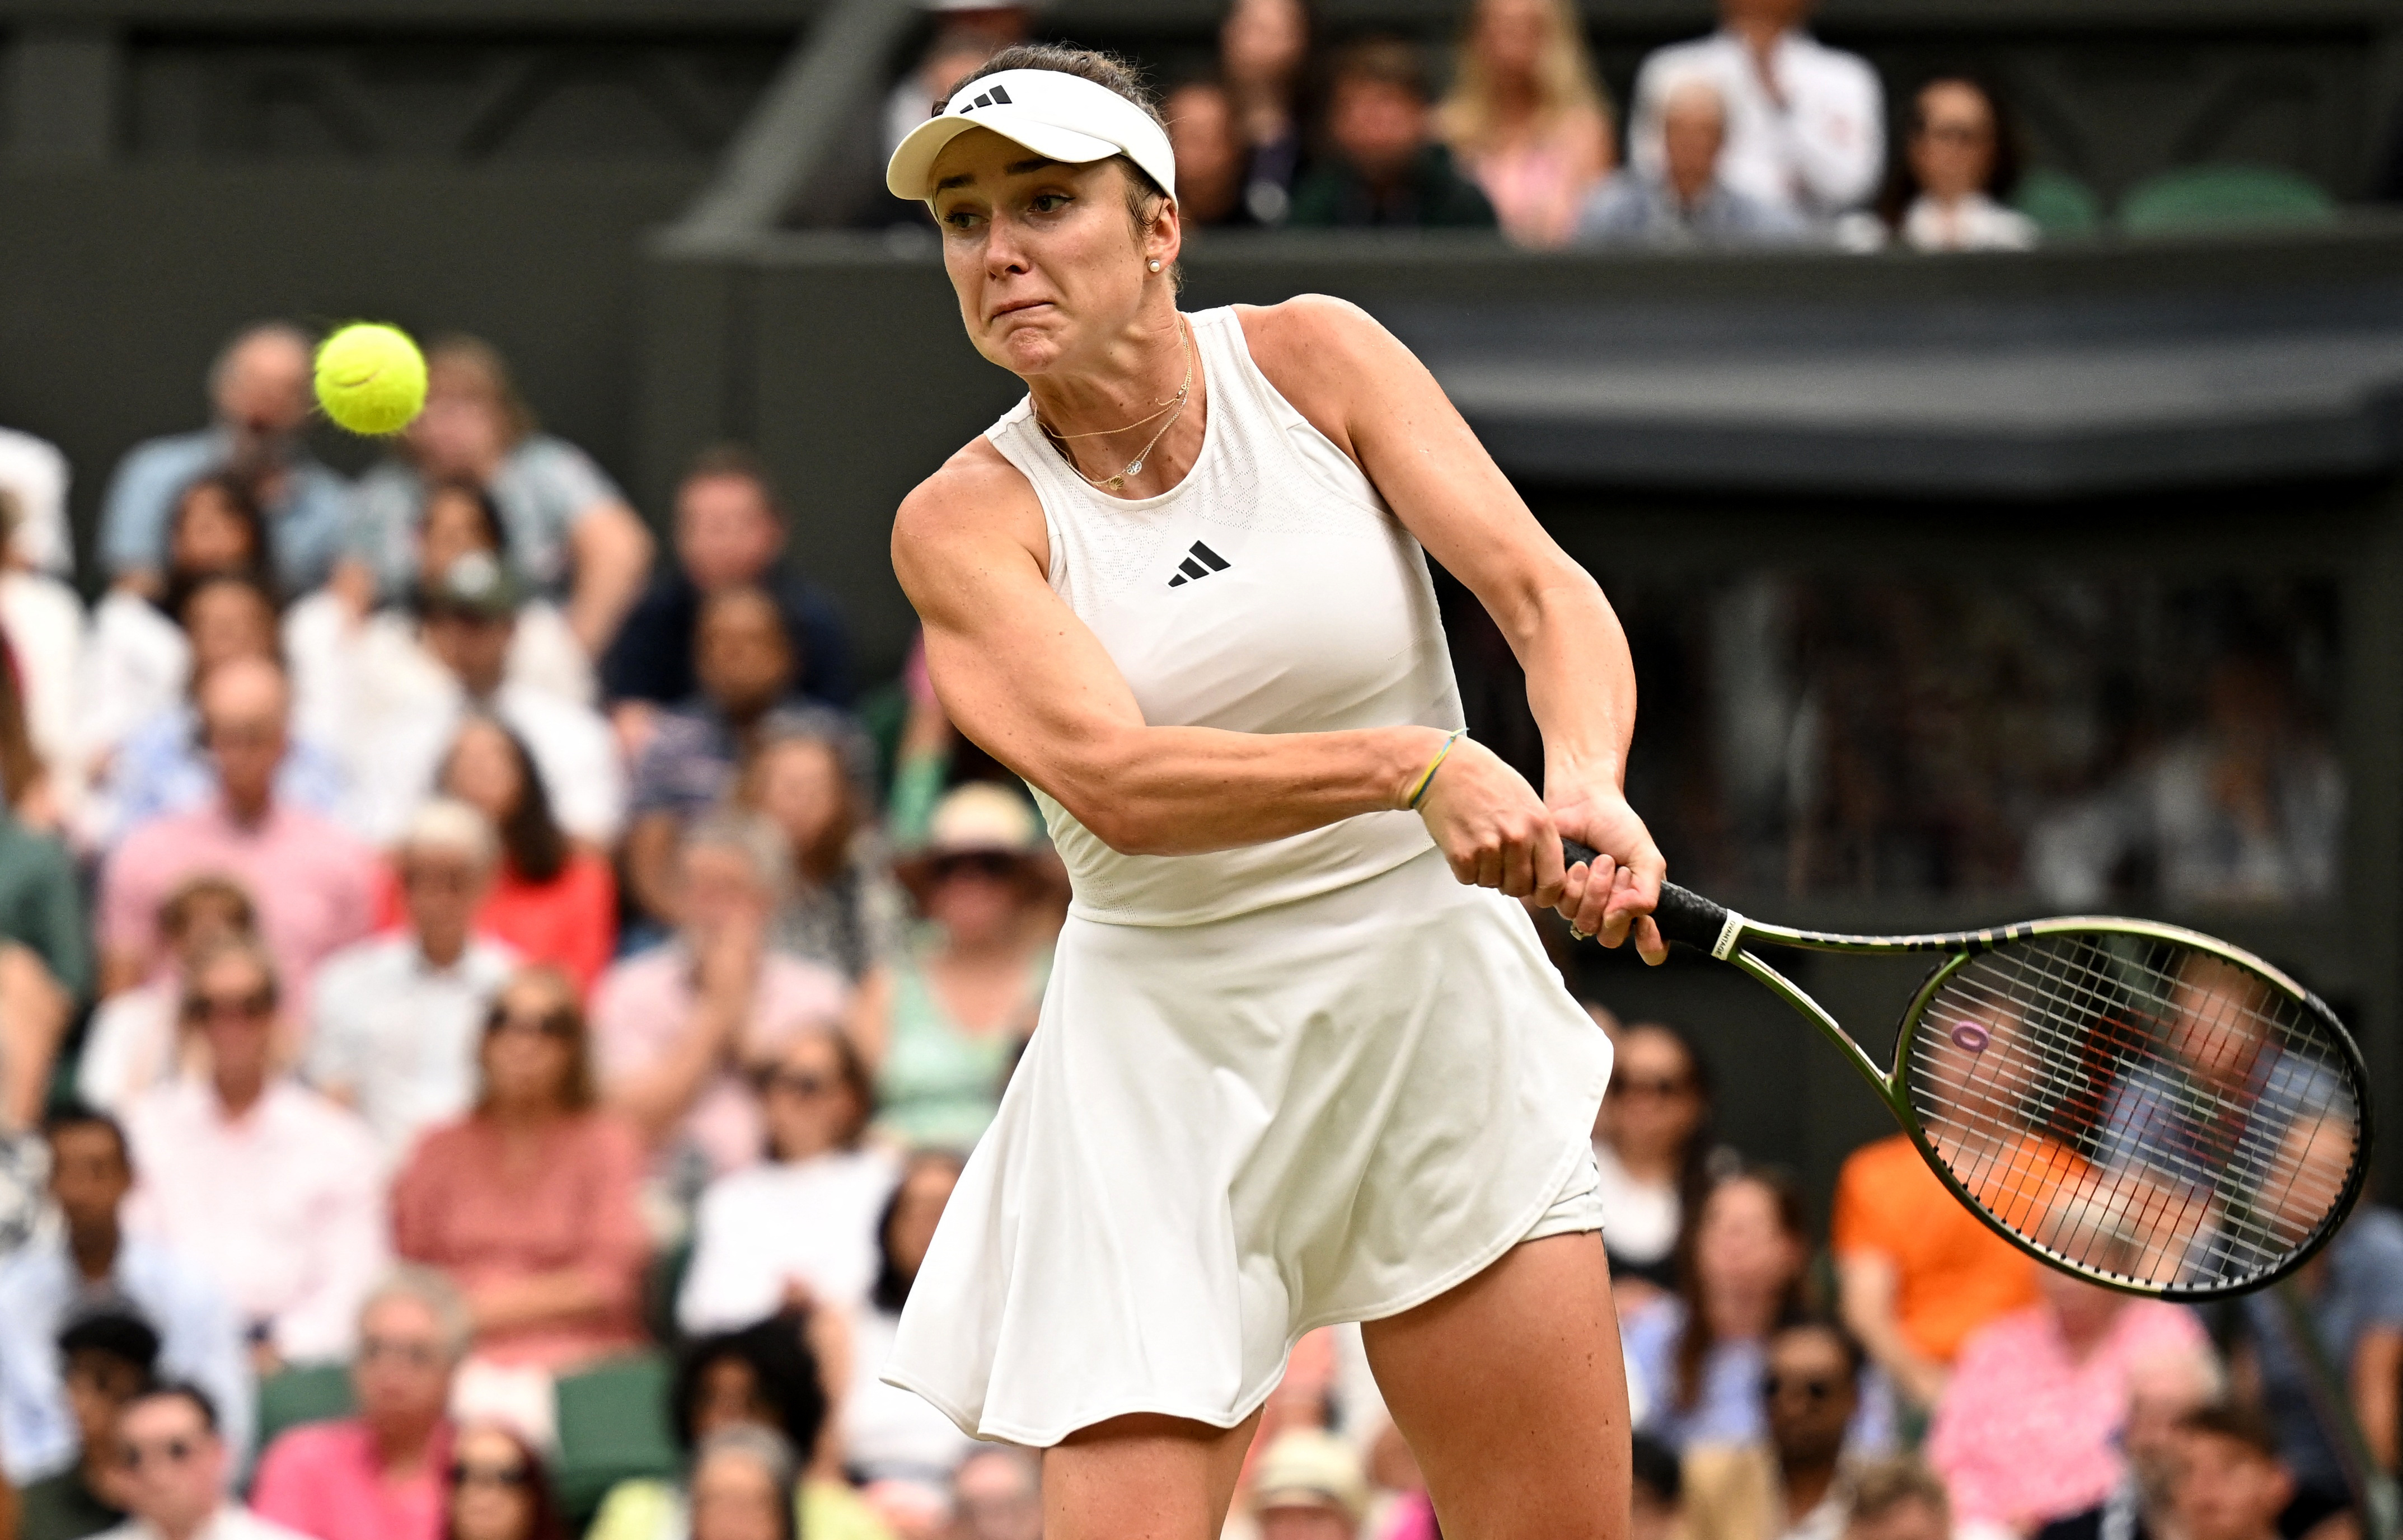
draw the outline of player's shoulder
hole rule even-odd
[[[893,534],[893,557],[905,583],[926,563],[941,563],[948,554],[974,551],[1003,541],[1038,550],[1046,545],[1041,503],[1030,480],[987,438],[979,434],[904,497],[896,513]]]
[[[1238,305],[1230,307],[1243,329],[1246,344],[1257,362],[1302,362],[1323,358],[1331,351],[1346,353],[1390,335],[1367,311],[1351,301],[1327,295],[1306,293],[1271,306]]]

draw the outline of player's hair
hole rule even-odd
[[[1870,1464],[1857,1472],[1851,1489],[1851,1520],[1855,1524],[1872,1522],[1914,1501],[1928,1505],[1949,1524],[1951,1510],[1949,1493],[1941,1477],[1920,1457],[1904,1455]]]
[[[2193,1409],[2177,1420],[2176,1427],[2182,1432],[2210,1436],[2239,1443],[2270,1462],[2280,1462],[2283,1458],[2276,1429],[2263,1414],[2252,1407],[2233,1401],[2222,1401]]]
[[[1738,1183],[1761,1186],[1771,1198],[1780,1229],[1807,1256],[1810,1244],[1809,1214],[1800,1186],[1787,1172],[1767,1166],[1738,1166],[1716,1177],[1701,1200],[1685,1212],[1676,1248],[1678,1290],[1686,1311],[1674,1354],[1674,1406],[1689,1410],[1701,1401],[1704,1366],[1716,1343],[1704,1298],[1697,1255],[1701,1222],[1710,1200]],[[1804,1315],[1808,1308],[1807,1269],[1798,1267],[1782,1297],[1774,1317],[1779,1325]]]
[[[1165,132],[1167,126],[1160,107],[1158,92],[1145,78],[1139,65],[1111,53],[1060,44],[1029,43],[1004,48],[961,83],[960,89],[976,80],[1008,70],[1045,70],[1069,75],[1101,86],[1136,105]],[[1168,191],[1129,156],[1121,154],[1108,158],[1126,173],[1128,213],[1136,239],[1140,241],[1157,218],[1161,202],[1168,199]],[[1176,287],[1182,290],[1183,277],[1181,264],[1170,274]]]

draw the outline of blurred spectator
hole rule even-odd
[[[423,618],[427,598],[461,561],[474,556],[509,569],[508,531],[492,495],[479,484],[446,480],[430,487],[416,532],[411,582],[400,600],[362,616],[349,595],[330,587],[301,598],[288,609],[284,625],[284,646],[296,670],[296,691],[318,719],[340,722],[339,737],[354,746],[371,740],[396,719],[453,703],[460,689],[451,666],[431,649]],[[508,682],[589,706],[595,697],[594,665],[555,602],[520,590],[500,672]]]
[[[230,1483],[241,1459],[241,1445],[220,1422],[223,1413],[207,1392],[189,1383],[171,1381],[146,1388],[128,1402],[118,1418],[118,1440],[125,1505],[132,1517],[106,1534],[110,1540],[303,1540],[295,1533],[257,1515],[229,1498]]]
[[[1450,151],[1434,134],[1425,63],[1418,46],[1397,36],[1372,36],[1354,42],[1339,51],[1330,71],[1327,134],[1331,158],[1303,177],[1295,188],[1289,223],[1298,228],[1494,228],[1494,210],[1482,192],[1455,170]]]
[[[1357,1455],[1347,1442],[1321,1429],[1295,1429],[1283,1434],[1266,1448],[1251,1471],[1251,1506],[1257,1521],[1258,1540],[1355,1540],[1368,1505],[1368,1483]],[[1009,1540],[1031,1540],[1040,1534],[1039,1489],[1029,1479],[1024,1498],[1028,1523],[1007,1533]],[[1003,1540],[1004,1531],[991,1530],[993,1540]]]
[[[957,1540],[1042,1540],[1043,1527],[1039,1459],[1027,1449],[980,1447],[963,1459],[951,1481]],[[1348,1539],[1354,1532],[1348,1527],[1339,1532],[1271,1521],[1272,1513],[1261,1513],[1260,1540],[1301,1540],[1339,1533]],[[1290,1519],[1299,1510],[1290,1505],[1274,1511]],[[1337,1444],[1336,1449],[1345,1458],[1351,1458],[1348,1449]]]
[[[795,689],[803,696],[848,707],[854,696],[848,632],[833,600],[786,563],[787,517],[763,462],[743,446],[723,445],[702,453],[687,472],[676,494],[674,543],[678,563],[655,576],[602,663],[603,685],[622,742],[632,756],[648,744],[661,709],[685,704],[700,690],[698,624],[704,603],[713,594],[741,589],[759,589],[773,600],[795,659]]]
[[[1882,90],[1873,67],[1855,55],[1827,48],[1801,29],[1813,0],[1720,0],[1721,29],[1709,37],[1660,49],[1646,60],[1638,75],[1628,137],[1630,163],[1656,183],[1664,173],[1663,114],[1673,89],[1697,76],[1715,85],[1725,114],[1725,146],[1718,174],[1729,189],[1809,220],[1825,219],[1868,200],[1884,164]]]
[[[1567,243],[1590,189],[1610,170],[1616,159],[1609,110],[1588,53],[1581,21],[1571,0],[1476,0],[1469,12],[1451,89],[1438,112],[1439,130],[1459,166],[1486,193],[1506,235],[1521,245],[1549,248]]]
[[[491,1001],[518,965],[507,947],[472,936],[473,923],[490,891],[499,854],[498,840],[483,813],[455,799],[437,798],[421,807],[394,855],[406,909],[406,928],[335,953],[320,971],[306,1062],[311,1082],[366,1118],[390,1162],[402,1158],[420,1131],[465,1113],[473,1098],[477,1040]]]
[[[358,1305],[385,1263],[382,1158],[368,1130],[356,1116],[277,1071],[279,996],[273,962],[255,940],[231,940],[196,962],[186,982],[181,1010],[184,1032],[204,1043],[206,1074],[157,1086],[132,1103],[124,1120],[140,1180],[127,1212],[128,1229],[158,1238],[211,1273],[243,1318],[256,1368],[262,1377],[287,1363],[328,1362],[349,1356]]]
[[[56,1339],[70,1321],[101,1307],[133,1311],[158,1332],[161,1371],[204,1383],[225,1410],[230,1442],[247,1448],[252,1382],[238,1318],[224,1294],[197,1264],[120,1227],[120,1212],[135,1174],[123,1132],[107,1116],[73,1105],[51,1113],[44,1127],[50,1156],[49,1186],[62,1223],[32,1239],[0,1269],[0,1464],[16,1483],[65,1463],[76,1451],[76,1424],[67,1401]]]
[[[689,1540],[794,1540],[799,1532],[795,1512],[798,1490],[796,1451],[778,1433],[761,1427],[735,1426],[707,1436],[695,1451],[689,1485]]]
[[[690,1452],[718,1435],[744,1427],[775,1433],[795,1450],[813,1451],[821,1446],[831,1408],[818,1357],[806,1339],[801,1317],[783,1312],[733,1331],[698,1338],[682,1351],[670,1394],[669,1423],[679,1448]],[[609,1489],[585,1540],[683,1540],[688,1533],[685,1491],[669,1481],[637,1478]],[[892,1540],[883,1525],[841,1478],[813,1475],[801,1482],[795,1514],[802,1540]]]
[[[235,572],[204,576],[180,594],[175,614],[189,636],[190,694],[132,726],[117,746],[80,818],[84,840],[94,847],[112,847],[135,829],[166,814],[188,812],[212,800],[220,791],[219,777],[200,733],[197,701],[210,676],[229,662],[259,659],[280,667],[272,597],[253,577]],[[340,816],[348,806],[349,783],[340,753],[326,738],[308,730],[296,707],[286,715],[292,730],[272,778],[277,800],[329,819]]]
[[[626,843],[626,871],[633,897],[646,912],[665,923],[676,918],[669,870],[680,825],[721,802],[734,787],[737,767],[756,750],[757,730],[771,712],[792,698],[797,661],[773,597],[757,587],[734,587],[711,593],[701,602],[695,633],[695,662],[700,693],[691,701],[660,714],[650,740],[634,764],[630,801],[632,822]]]
[[[854,981],[890,958],[897,943],[905,903],[873,829],[873,749],[851,719],[820,708],[779,711],[761,724],[759,744],[743,776],[742,800],[777,826],[790,853],[785,892],[772,921],[773,943],[779,950],[833,967]]]
[[[704,1192],[695,1219],[693,1255],[678,1297],[678,1321],[689,1332],[721,1329],[760,1319],[790,1304],[812,1303],[850,1310],[868,1295],[880,1269],[877,1220],[900,1174],[891,1153],[862,1143],[874,1103],[866,1066],[847,1036],[832,1026],[801,1031],[757,1077],[769,1136],[769,1159],[718,1178]]]
[[[936,29],[918,67],[904,75],[888,95],[882,115],[882,157],[887,158],[906,135],[948,99],[965,77],[1003,48],[1030,40],[1033,5],[1030,0],[916,0],[917,7],[932,16]]]
[[[891,1353],[899,1317],[963,1167],[959,1156],[924,1151],[910,1158],[877,1224],[880,1272],[868,1299],[853,1313],[851,1325],[851,1380],[840,1407],[844,1465],[873,1491],[880,1482],[941,1487],[975,1443],[942,1413],[915,1394],[884,1383],[879,1376]]]
[[[23,500],[0,484],[0,640],[11,660],[12,684],[21,699],[27,742],[45,772],[48,805],[54,818],[71,813],[80,795],[84,732],[79,719],[89,704],[78,698],[86,647],[87,624],[82,602],[74,590],[20,553],[30,537]],[[0,479],[7,474],[8,430],[0,429]],[[21,795],[10,801],[24,811]]]
[[[479,1051],[480,1096],[468,1116],[424,1134],[396,1181],[392,1197],[396,1250],[400,1256],[444,1269],[468,1298],[476,1327],[476,1353],[494,1365],[563,1371],[639,1339],[636,1308],[647,1243],[637,1203],[643,1153],[634,1131],[594,1106],[584,1020],[571,981],[549,968],[527,968],[504,986],[487,1017]]]
[[[160,905],[155,927],[161,942],[161,966],[145,982],[102,1002],[92,1014],[76,1072],[76,1093],[93,1107],[118,1113],[148,1089],[202,1068],[193,1056],[201,1045],[179,1035],[178,1020],[186,976],[192,962],[231,939],[257,937],[257,914],[246,891],[226,878],[205,873],[178,883]]]
[[[1057,872],[1039,818],[1024,798],[991,783],[971,783],[949,793],[936,810],[928,842],[897,868],[926,923],[887,967],[870,975],[859,992],[853,1034],[875,1069],[880,1102],[879,1129],[907,1145],[967,1150],[989,1126],[1012,1065],[1034,1027],[1049,968],[1055,918],[1047,900]]]
[[[1949,1495],[1941,1478],[1919,1458],[1907,1456],[1886,1460],[1855,1472],[1850,1483],[1849,1516],[1841,1528],[1842,1540],[1952,1540],[1954,1533]]]
[[[608,861],[599,853],[574,846],[552,814],[548,790],[527,747],[506,726],[489,717],[471,715],[461,724],[438,779],[436,791],[480,811],[498,832],[502,855],[496,876],[474,923],[479,933],[512,948],[524,962],[561,967],[583,993],[590,990],[615,952],[617,941],[617,884]]]
[[[1808,228],[1788,209],[1729,185],[1721,174],[1727,127],[1727,102],[1715,81],[1697,75],[1663,87],[1658,113],[1661,153],[1655,166],[1632,166],[1613,175],[1590,196],[1577,218],[1576,239],[1587,244],[1638,244],[1671,248],[1775,243],[1801,239]]]
[[[27,432],[0,427],[0,498],[14,504],[17,526],[7,555],[7,564],[20,571],[72,580],[76,558],[67,511],[67,494],[73,473],[64,453],[54,444]]]
[[[2038,243],[2035,223],[2007,205],[2019,178],[2019,147],[1999,96],[1985,81],[1964,76],[1940,76],[1920,87],[1906,118],[1904,153],[1895,160],[1874,219],[1864,226],[1848,220],[1843,230],[1848,244],[1876,245],[1889,239],[1918,251],[2028,249]]]
[[[2271,1424],[2257,1411],[2226,1405],[2201,1408],[2188,1414],[2178,1425],[2183,1456],[2173,1506],[2181,1540],[2274,1540],[2281,1534],[2281,1517],[2295,1495],[2296,1482],[2280,1456],[2280,1441]]]
[[[217,773],[218,794],[211,805],[158,818],[131,834],[110,857],[103,873],[96,926],[104,959],[104,989],[110,993],[141,983],[161,957],[156,921],[163,897],[190,875],[217,870],[241,882],[254,896],[264,936],[290,994],[303,1006],[315,967],[329,953],[367,934],[375,873],[373,853],[328,820],[282,800],[275,781],[287,746],[288,689],[282,670],[265,659],[243,659],[212,669],[198,695],[201,733]]]
[[[387,1275],[368,1297],[358,1317],[358,1350],[350,1372],[356,1415],[298,1426],[281,1434],[261,1457],[250,1497],[257,1513],[319,1540],[439,1540],[444,1526],[441,1490],[453,1436],[445,1412],[454,1371],[465,1353],[473,1328],[465,1302],[440,1273],[406,1266]]]
[[[173,510],[184,488],[205,477],[227,473],[258,491],[274,570],[285,590],[305,593],[328,578],[339,553],[351,504],[345,482],[312,457],[302,437],[311,411],[312,343],[305,334],[285,323],[270,323],[241,333],[218,354],[208,374],[215,425],[193,434],[148,440],[130,451],[115,470],[101,514],[99,538],[102,563],[116,583],[151,598],[163,596],[169,576],[160,563]]]
[[[394,600],[405,594],[417,570],[420,528],[431,486],[447,480],[482,487],[498,508],[507,531],[507,554],[544,593],[563,598],[570,627],[590,656],[600,657],[645,584],[655,541],[621,493],[580,449],[541,432],[497,351],[478,339],[457,336],[436,340],[427,350],[428,393],[424,409],[402,437],[400,456],[373,468],[359,483],[352,555],[368,565],[380,593]]]
[[[57,1338],[65,1394],[77,1432],[77,1450],[73,1462],[27,1486],[21,1493],[17,1540],[79,1540],[110,1528],[125,1519],[117,1419],[129,1401],[151,1383],[160,1352],[159,1335],[138,1314],[104,1307],[73,1320]]]
[[[1219,33],[1219,72],[1231,112],[1240,160],[1240,202],[1250,223],[1271,229],[1285,223],[1304,160],[1304,136],[1310,117],[1303,91],[1313,46],[1315,20],[1307,0],[1232,0]],[[1185,181],[1180,151],[1178,178]]]
[[[33,1126],[48,1092],[54,1061],[78,1003],[90,993],[94,975],[83,921],[80,889],[71,856],[53,838],[35,832],[0,806],[0,1135],[19,1133]]]
[[[675,938],[612,966],[593,993],[596,1062],[604,1093],[650,1141],[674,1188],[688,1197],[703,1179],[755,1164],[764,1153],[766,1130],[752,1075],[771,1067],[790,1038],[813,1024],[840,1022],[850,992],[840,973],[771,950],[767,932],[785,881],[785,850],[774,828],[757,815],[728,813],[705,817],[688,830],[678,849],[676,907],[682,921]]]
[[[2040,1303],[1991,1322],[1966,1339],[1944,1388],[1925,1448],[1929,1460],[1946,1478],[1959,1520],[2000,1523],[2024,1533],[2104,1502],[2126,1471],[2117,1444],[2128,1414],[2132,1372],[2150,1359],[2206,1356],[2210,1345],[2190,1311],[2161,1301],[2129,1297],[2045,1268],[2036,1272]]]
[[[2129,1408],[2120,1441],[2127,1466],[2124,1476],[2099,1505],[2045,1525],[2036,1535],[2041,1540],[2184,1540],[2173,1508],[2183,1455],[2179,1423],[2190,1413],[2213,1402],[2223,1389],[2213,1361],[2197,1355],[2181,1354],[2132,1365],[2128,1378]]]
[[[2098,905],[2110,897],[2122,867],[2133,861],[2156,867],[2160,895],[2168,904],[2288,904],[2328,896],[2336,890],[2345,795],[2342,769],[2325,732],[2304,717],[2290,668],[2270,646],[2234,648],[2215,661],[2206,679],[2201,728],[2165,746],[2112,789],[2049,815],[2030,833],[2028,857],[2032,880],[2049,901],[2074,909]]]
[[[1767,1434],[1760,1394],[1768,1337],[1778,1325],[1800,1313],[1811,1242],[1801,1193],[1783,1173],[1753,1169],[1722,1178],[1711,1186],[1680,1239],[1679,1292],[1639,1309],[1621,1324],[1632,1377],[1640,1375],[1651,1402],[1646,1430],[1682,1450],[1696,1444],[1753,1444]]]
[[[1631,1507],[1630,1540],[1684,1540],[1684,1492],[1681,1462],[1676,1452],[1660,1440],[1643,1433],[1635,1433],[1631,1441]]]
[[[533,1446],[521,1434],[493,1424],[471,1426],[459,1433],[443,1480],[443,1540],[570,1540],[550,1479]]]
[[[2035,1262],[1996,1236],[1941,1183],[1908,1136],[1896,1134],[1863,1146],[1847,1158],[1839,1175],[1831,1224],[1840,1308],[1845,1322],[1911,1404],[1931,1409],[1941,1396],[1948,1369],[1967,1336],[1989,1321],[2035,1303]]]
[[[1711,1088],[1706,1068],[1692,1042],[1678,1029],[1660,1022],[1640,1022],[1616,1033],[1614,1063],[1593,1139],[1611,1273],[1624,1311],[1675,1286],[1674,1254],[1687,1201],[1704,1189],[1710,1148]]]
[[[1213,227],[1257,226],[1244,199],[1248,147],[1241,136],[1231,100],[1224,86],[1213,78],[1186,81],[1170,91],[1160,104],[1176,170],[1177,198],[1181,226],[1188,230]]]
[[[421,596],[423,641],[440,675],[432,687],[375,728],[360,753],[361,826],[379,844],[395,839],[438,778],[441,759],[468,715],[487,715],[507,725],[533,755],[563,828],[597,849],[609,847],[622,831],[626,786],[615,742],[604,719],[591,707],[507,675],[521,597],[514,577],[488,553],[460,556]]]
[[[2397,1461],[2397,1397],[2403,1391],[2403,1216],[2384,1207],[2365,1206],[2355,1211],[2331,1242],[2299,1273],[2290,1285],[2305,1304],[2317,1352],[2346,1385],[2350,1411],[2380,1466],[2392,1471]],[[2312,1368],[2280,1300],[2265,1291],[2248,1296],[2242,1302],[2252,1377],[2257,1380],[2259,1402],[2278,1435],[2277,1453],[2311,1512],[2329,1515],[2351,1505],[2353,1497],[2339,1443],[2318,1403]]]
[[[1864,1356],[1858,1344],[1833,1321],[1803,1320],[1785,1325],[1770,1337],[1758,1392],[1766,1413],[1766,1440],[1747,1444],[1690,1444],[1684,1456],[1683,1483],[1688,1540],[1838,1540],[1845,1526],[1848,1489],[1841,1470],[1848,1427],[1859,1408]]]
[[[264,522],[248,482],[221,474],[196,481],[176,492],[163,534],[159,590],[146,594],[114,587],[95,605],[81,686],[88,705],[79,725],[79,746],[96,776],[129,732],[185,700],[196,673],[192,619],[186,614],[194,588],[215,576],[247,578],[266,599],[271,619],[265,650],[272,650],[274,591],[267,562]]]

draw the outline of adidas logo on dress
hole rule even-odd
[[[1168,587],[1181,586],[1190,579],[1198,579],[1227,569],[1231,563],[1199,540],[1193,543],[1188,555],[1179,564],[1179,575],[1172,577]]]

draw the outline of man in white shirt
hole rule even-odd
[[[470,711],[491,714],[524,740],[562,826],[575,838],[604,849],[616,841],[625,820],[626,784],[614,737],[604,716],[589,706],[507,675],[521,594],[514,576],[486,552],[460,557],[424,595],[423,643],[447,673],[440,689],[448,699],[390,715],[358,765],[363,795],[358,826],[380,843],[396,839],[433,785],[462,718]]]
[[[1827,48],[1801,29],[1813,0],[1721,0],[1721,29],[1710,36],[1660,49],[1646,60],[1638,76],[1629,133],[1630,162],[1642,176],[1657,182],[1665,174],[1661,113],[1674,86],[1699,76],[1715,87],[1726,108],[1726,134],[1718,175],[1728,187],[1813,220],[1827,219],[1863,203],[1875,192],[1885,165],[1882,89],[1871,65],[1855,55]]]
[[[132,1519],[103,1534],[102,1540],[305,1540],[296,1533],[255,1515],[227,1497],[234,1459],[218,1429],[216,1409],[206,1394],[188,1384],[169,1380],[132,1398],[118,1419],[120,1490]]]
[[[287,1363],[345,1360],[353,1348],[357,1309],[388,1260],[382,1154],[358,1117],[275,1070],[279,999],[273,963],[257,943],[232,940],[198,961],[188,977],[180,1013],[185,1034],[198,1035],[206,1051],[207,1075],[178,1078],[138,1098],[126,1120],[141,1181],[129,1208],[128,1228],[160,1237],[212,1273],[247,1324],[254,1367],[263,1375]]]
[[[388,1162],[397,1165],[420,1131],[465,1113],[475,1092],[477,1047],[491,1003],[518,963],[507,947],[471,936],[471,926],[491,885],[498,857],[497,837],[481,812],[444,798],[420,808],[395,855],[410,924],[403,932],[362,942],[326,960],[315,993],[305,1073],[317,1089],[358,1111],[377,1135]]]

